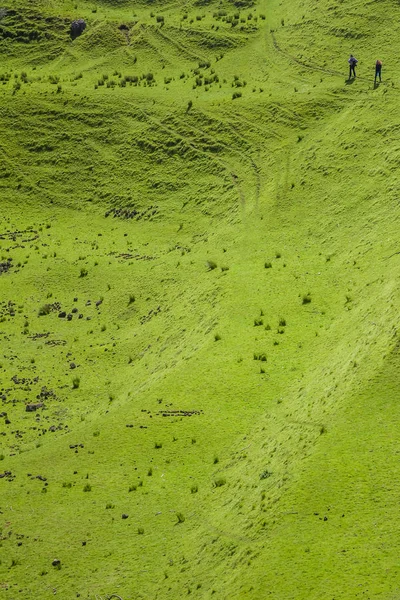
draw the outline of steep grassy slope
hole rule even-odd
[[[398,88],[389,66],[397,54],[396,6],[386,3],[368,5],[286,2],[268,5],[135,4],[128,2],[69,3],[21,1],[0,14],[0,47],[7,59],[0,74],[0,188],[1,192],[0,291],[1,504],[1,586],[7,598],[93,597],[118,593],[123,598],[176,598],[185,593],[197,598],[395,598],[400,588],[397,538],[398,312],[399,308],[398,181],[399,127],[397,121]],[[384,62],[384,84],[373,90],[371,71],[378,49]],[[357,81],[345,83],[347,54],[353,51],[360,61]],[[83,35],[71,41],[68,23],[81,16],[88,21]]]

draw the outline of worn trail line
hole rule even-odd
[[[166,125],[156,117],[152,116],[139,106],[125,100],[124,103],[140,111],[145,118],[150,122],[152,122],[160,127],[165,131],[174,135],[183,141],[194,151],[221,166],[227,173],[227,177],[230,177],[235,186],[240,202],[241,209],[243,209],[245,205],[245,198],[239,184],[238,179],[232,169],[231,165],[222,159],[214,157],[209,153],[202,150],[197,147],[194,140],[189,138],[186,136],[181,134],[176,130]],[[206,133],[199,129],[202,134],[206,136]],[[192,129],[196,129],[193,126]]]
[[[274,48],[280,53],[290,59],[291,61],[296,63],[304,68],[314,71],[320,71],[326,73],[330,75],[343,77],[346,75],[342,72],[325,68],[311,63],[307,64],[280,47],[277,41],[273,31],[269,33],[271,33]],[[372,79],[357,76],[356,79],[364,82],[372,83]],[[385,82],[381,82],[382,85],[386,85]]]

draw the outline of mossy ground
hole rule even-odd
[[[1,587],[5,598],[94,598],[116,592],[123,598],[173,599],[188,594],[196,598],[309,599],[396,598],[400,588],[398,528],[398,402],[399,164],[398,87],[394,67],[398,49],[397,6],[387,2],[364,5],[288,1],[239,7],[227,2],[202,5],[20,1],[0,14],[0,46],[4,59],[0,74],[0,171],[1,217],[0,241],[1,429]],[[352,51],[359,60],[358,80],[347,82],[347,56]],[[72,42],[68,24],[76,18],[87,19],[86,32]],[[373,87],[373,67],[376,57],[384,61],[384,84]],[[27,403],[44,403],[34,412],[25,412]]]

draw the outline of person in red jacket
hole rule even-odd
[[[375,78],[374,83],[376,84],[377,79],[379,76],[379,80],[381,83],[381,75],[382,65],[382,61],[378,60],[377,59],[375,66]]]

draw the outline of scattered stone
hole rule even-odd
[[[129,516],[125,513],[122,514],[122,519],[127,519],[128,517]]]
[[[54,559],[52,562],[52,566],[57,566],[61,564],[61,561],[58,559]]]
[[[70,365],[70,369],[74,369],[76,368],[76,364],[73,362],[71,362]]]
[[[43,407],[45,405],[41,402],[37,403],[30,403],[26,405],[26,412],[34,412],[38,409]]]
[[[70,321],[72,320],[73,316],[71,313],[67,315],[67,320]]]
[[[86,28],[86,22],[82,19],[78,19],[73,21],[72,21],[70,29],[72,39],[75,39],[81,35]]]
[[[76,313],[78,312],[78,309],[75,307],[74,307],[71,312],[75,314]]]
[[[66,313],[67,312],[63,311],[59,313],[58,316],[60,318],[64,318],[66,317]]]

